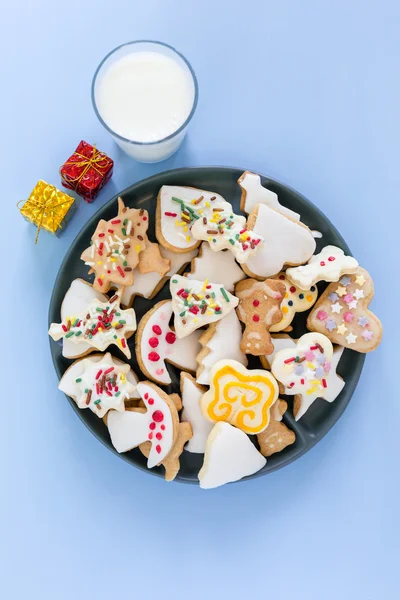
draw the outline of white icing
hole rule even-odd
[[[181,389],[183,410],[181,417],[181,421],[187,421],[192,425],[193,435],[184,448],[191,453],[204,453],[208,436],[214,425],[204,418],[200,408],[200,402],[203,392],[194,382],[190,376],[184,376],[181,378],[182,384]]]
[[[206,281],[189,280],[185,277],[176,275],[170,281],[170,288],[172,299],[172,308],[175,315],[174,324],[177,337],[182,338],[187,336],[195,330],[207,324],[218,321],[230,312],[235,309],[239,302],[238,298],[227,292],[221,284]],[[185,298],[177,293],[182,290],[189,290],[190,304],[197,308],[196,314],[190,311],[190,307],[185,304]],[[208,307],[202,315],[200,307],[204,301]],[[193,299],[193,294],[197,295],[200,300]],[[215,294],[214,299],[210,294]],[[214,310],[219,307],[219,312]],[[224,294],[228,297],[227,301]],[[185,296],[188,292],[184,292]]]
[[[252,273],[259,277],[267,278],[280,272],[285,264],[300,264],[306,262],[315,250],[316,244],[311,232],[306,228],[298,223],[291,220],[280,213],[260,203],[253,230],[264,238],[264,244],[258,252],[247,261],[246,265]],[[303,286],[306,288],[311,286]]]
[[[242,331],[240,323],[235,311],[232,311],[216,324],[213,335],[206,345],[208,352],[201,362],[203,368],[197,380],[199,384],[210,385],[211,371],[213,365],[220,360],[225,359],[230,359],[235,360],[246,366],[248,361],[245,354],[239,348],[242,337]],[[249,335],[258,336],[259,340],[262,337],[257,333]]]
[[[114,358],[108,353],[104,355],[96,355],[76,361],[65,373],[59,383],[59,389],[75,400],[79,408],[84,409],[89,408],[99,417],[103,417],[110,409],[125,411],[124,399],[139,398],[136,391],[137,379],[130,366]],[[107,374],[108,378],[117,374],[116,384],[117,388],[106,386],[102,391],[96,387],[96,382],[100,387],[102,375],[113,366],[113,370]],[[89,403],[87,405],[88,395],[87,389],[92,391]],[[96,379],[100,370],[102,374]],[[106,388],[111,395],[106,394]],[[95,403],[100,399],[100,403]]]
[[[207,441],[204,462],[199,474],[200,487],[204,489],[214,488],[230,482],[237,481],[258,471],[266,465],[266,459],[258,451],[245,433],[229,424],[224,422],[220,422],[215,425],[210,434]]]
[[[286,286],[286,293],[281,303],[280,308],[282,312],[282,319],[277,323],[273,325],[269,328],[270,332],[278,332],[283,330],[290,325],[297,312],[303,312],[311,308],[317,300],[318,294],[318,290],[315,285],[310,287],[314,289],[305,290],[293,285],[286,277],[283,272],[276,277]],[[291,291],[292,286],[296,288],[295,291]]]
[[[145,298],[150,298],[162,280],[170,277],[179,271],[184,265],[192,260],[197,254],[197,250],[180,253],[173,252],[159,245],[160,252],[163,258],[170,260],[171,264],[170,269],[163,277],[157,272],[141,273],[137,267],[134,271],[134,281],[133,285],[125,287],[121,299],[123,305],[128,306],[132,303],[134,296],[139,295]]]
[[[120,308],[120,295],[115,293],[112,303],[107,299],[103,302],[96,298],[91,300],[81,313],[68,315],[63,323],[52,323],[49,330],[49,335],[56,341],[63,338],[82,348],[82,344],[103,351],[111,344],[117,345],[126,356],[130,359],[131,353],[126,341],[127,336],[136,330],[136,317],[134,309],[124,310]],[[87,332],[97,331],[91,338],[92,333]],[[105,324],[99,328],[100,323]],[[80,355],[84,352],[81,348]],[[109,323],[112,326],[106,327]]]
[[[162,384],[167,385],[171,383],[171,378],[165,365],[165,361],[174,363],[184,370],[196,371],[197,366],[196,357],[200,349],[200,345],[198,340],[201,334],[199,331],[195,331],[190,335],[182,339],[177,338],[175,334],[168,325],[172,315],[172,301],[160,303],[159,308],[154,312],[145,324],[141,338],[141,344],[140,349],[142,362],[147,372],[147,376]],[[150,360],[148,356],[152,353],[153,358],[155,353],[159,356],[159,360]],[[154,347],[150,345],[149,340],[157,341],[158,345]],[[154,333],[153,326],[158,331],[157,326],[162,330],[160,334]],[[166,340],[169,339],[171,343]]]
[[[75,279],[72,282],[65,296],[61,306],[61,320],[64,322],[67,316],[81,313],[85,308],[93,299],[97,299],[103,302],[107,302],[107,296],[97,291],[88,283],[80,279]],[[92,346],[86,341],[82,341],[78,346],[72,340],[63,338],[63,356],[70,358],[74,358],[87,352]]]
[[[287,269],[286,275],[291,282],[304,289],[308,289],[319,281],[333,282],[338,280],[344,274],[353,274],[359,265],[355,258],[345,255],[342,249],[335,246],[326,246],[320,253],[311,257],[307,265]]]
[[[317,398],[322,398],[332,403],[344,387],[345,383],[336,373],[336,368],[344,348],[339,348],[334,354],[332,344],[328,338],[322,334],[316,333],[308,333],[299,338],[295,349],[283,349],[276,353],[272,363],[271,369],[276,378],[285,386],[285,394],[292,395],[299,394],[301,398],[300,408],[294,419],[299,420]],[[293,361],[285,364],[285,360],[289,360],[296,356],[300,358],[306,356],[306,360],[300,363]],[[314,346],[319,343],[323,350],[323,355],[319,349],[311,351],[310,348]],[[323,362],[319,362],[319,357],[324,358]],[[309,356],[310,352],[314,356],[313,360]],[[301,373],[296,370],[302,369]]]
[[[186,275],[190,279],[204,280],[207,278],[212,282],[220,282],[228,291],[233,292],[235,284],[246,277],[242,269],[238,266],[232,253],[225,251],[217,253],[213,252],[209,244],[203,243],[201,247],[201,254],[192,260],[192,271]]]
[[[271,368],[272,363],[277,352],[283,349],[291,348],[292,349],[296,347],[296,341],[291,338],[287,335],[283,335],[282,337],[277,337],[271,336],[271,341],[273,345],[274,349],[272,353],[264,356],[265,359],[269,368]]]
[[[216,252],[225,249],[229,249],[240,263],[246,262],[250,256],[257,252],[262,244],[262,238],[253,232],[247,231],[245,217],[233,213],[232,206],[218,194],[198,189],[173,186],[163,186],[160,191],[161,225],[161,232],[165,240],[175,248],[183,249],[192,247],[199,240],[208,241],[212,250]],[[214,234],[210,234],[209,231],[218,231]],[[206,224],[202,220],[206,218]],[[182,214],[185,209],[186,215]]]
[[[315,239],[319,239],[323,237],[323,234],[320,232],[316,230],[311,230],[311,232],[312,234]]]
[[[246,193],[244,209],[246,213],[250,213],[253,208],[258,204],[263,204],[272,208],[297,221],[300,220],[300,215],[297,213],[281,205],[278,199],[278,195],[271,191],[261,185],[261,179],[259,175],[249,172],[245,172],[241,177],[238,182],[240,186]]]
[[[163,461],[171,450],[174,440],[174,427],[170,408],[154,388],[145,383],[138,383],[137,390],[146,406],[148,412],[142,413],[136,413],[132,411],[127,411],[120,413],[113,411],[109,413],[107,422],[112,444],[119,453],[129,451],[149,439],[152,443],[147,464],[148,468],[152,468]],[[163,414],[162,420],[157,420],[153,418],[157,410]],[[162,437],[157,440],[157,435]]]

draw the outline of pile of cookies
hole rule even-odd
[[[345,348],[364,353],[375,349],[383,336],[380,321],[368,308],[374,292],[370,275],[338,247],[328,245],[315,255],[317,232],[312,232],[293,211],[281,205],[276,194],[262,186],[258,175],[246,171],[238,181],[242,191],[241,210],[249,216],[237,215],[230,204],[217,193],[185,187],[163,185],[157,199],[156,226],[157,244],[148,240],[149,215],[145,209],[127,208],[119,198],[117,215],[108,221],[101,220],[81,257],[95,278],[92,284],[81,279],[73,280],[61,306],[61,323],[52,323],[49,333],[54,340],[62,340],[64,357],[75,360],[60,380],[59,388],[73,399],[80,409],[89,409],[105,422],[114,448],[121,453],[137,448],[148,458],[148,469],[163,464],[167,481],[173,480],[179,471],[182,451],[205,455],[198,475],[201,488],[213,488],[255,473],[264,466],[268,457],[294,443],[296,436],[281,419],[289,406],[279,395],[293,396],[292,412],[298,421],[318,398],[333,402],[346,384],[335,371]],[[138,324],[133,306],[136,296],[153,299],[169,278],[170,299],[155,303]],[[289,336],[296,314],[308,310],[307,333],[296,340]],[[172,383],[168,364],[180,369],[180,394],[167,394],[164,388]],[[128,340],[135,334],[135,352],[141,372],[141,383],[129,364],[133,347]],[[248,369],[248,355],[259,357],[259,368]],[[115,345],[125,357],[124,362],[110,353]],[[319,298],[318,282],[329,282]]]

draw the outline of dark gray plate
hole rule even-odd
[[[287,397],[289,408],[284,417],[285,423],[296,432],[296,442],[281,452],[269,458],[266,466],[252,477],[263,475],[288,464],[301,456],[311,448],[327,433],[344,411],[356,387],[364,362],[364,355],[346,348],[339,364],[338,371],[346,383],[342,393],[332,404],[320,399],[316,401],[297,424],[292,417],[292,397]],[[144,207],[154,217],[150,220],[149,237],[155,242],[154,223],[157,193],[163,184],[191,186],[217,192],[232,204],[236,212],[240,212],[240,189],[236,181],[244,170],[219,167],[199,167],[178,169],[158,174],[133,185],[119,194],[129,207]],[[73,279],[80,278],[92,281],[92,277],[87,274],[88,268],[80,259],[80,255],[87,246],[98,221],[102,218],[108,220],[117,213],[117,195],[94,215],[81,230],[72,244],[59,270],[49,307],[49,322],[60,322],[60,309],[63,298]],[[299,193],[278,182],[262,176],[262,183],[278,194],[281,203],[301,214],[303,223],[323,234],[322,239],[317,239],[317,251],[327,244],[337,245],[350,255],[349,248],[339,233],[321,211]],[[102,420],[89,410],[79,410],[72,399],[67,398],[72,407],[91,432],[114,453],[107,430]],[[181,457],[181,467],[176,480],[195,483],[203,460],[203,455],[192,454],[184,451]],[[134,305],[138,321],[156,302],[170,297],[168,282],[152,301],[136,297]],[[118,456],[146,472],[160,476],[164,475],[163,467],[147,470],[146,458],[136,449]],[[59,378],[73,361],[63,358],[61,343],[55,343],[50,339],[52,357]],[[293,338],[306,333],[305,324],[307,313],[299,313],[294,322]],[[179,392],[179,369],[169,366],[173,383],[167,388],[168,393]],[[139,378],[144,379],[138,367],[134,350],[134,335],[129,341],[133,357],[130,362]],[[250,356],[249,368],[261,367],[258,359]],[[113,345],[113,354],[126,361],[125,357]]]

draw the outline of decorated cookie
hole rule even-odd
[[[307,290],[301,289],[289,282],[284,273],[280,273],[276,278],[284,284],[286,288],[286,292],[280,306],[280,309],[282,313],[282,319],[277,323],[271,325],[269,330],[272,332],[277,332],[285,330],[286,328],[290,326],[297,312],[303,312],[308,310],[313,306],[317,299],[318,295],[318,291],[316,286],[311,286],[311,288]]]
[[[134,282],[132,286],[124,287],[121,299],[122,306],[131,306],[136,295],[143,297],[147,299],[152,299],[162,287],[168,278],[177,273],[189,262],[197,255],[197,249],[179,254],[171,251],[159,245],[159,250],[163,258],[167,259],[170,263],[170,270],[163,275],[156,271],[149,272],[142,274],[139,269],[143,252],[139,256],[139,266],[134,269]]]
[[[299,401],[295,407],[294,414],[296,420],[300,419],[317,398],[322,398],[330,402],[334,402],[346,383],[336,374],[336,365],[333,359],[333,348],[329,338],[319,333],[309,333],[302,336],[298,341],[295,349],[284,349],[277,352],[272,364],[272,373],[285,387],[285,394],[298,395]]]
[[[184,338],[200,327],[219,320],[235,309],[238,303],[238,299],[227,291],[221,284],[215,282],[190,280],[182,276],[176,275],[170,279],[170,288],[172,299],[172,306],[175,316],[174,324],[177,337]]]
[[[195,372],[197,367],[196,357],[200,348],[199,342],[200,332],[195,331],[185,338],[179,339],[169,325],[172,314],[172,302],[167,299],[156,304],[140,321],[136,337],[136,354],[140,368],[146,376],[160,384],[167,385],[172,382],[165,363],[168,362],[182,369]]]
[[[258,434],[268,426],[270,418],[270,408],[278,398],[278,385],[276,381],[268,371],[256,369],[248,371],[242,364],[232,360],[221,360],[214,365],[211,372],[211,386],[209,391],[204,394],[201,400],[201,409],[204,416],[211,422],[224,421],[228,422],[249,434]]]
[[[246,277],[245,273],[241,269],[236,262],[233,254],[225,250],[217,253],[213,252],[209,244],[203,243],[200,248],[199,255],[192,260],[191,271],[185,275],[190,279],[203,280],[207,279],[211,282],[219,282],[224,286],[227,291],[233,292],[235,284]]]
[[[275,453],[281,452],[285,448],[295,442],[296,437],[295,433],[288,428],[282,421],[282,417],[287,409],[287,403],[279,398],[278,400],[271,409],[271,419],[267,428],[257,436],[257,440],[260,447],[260,451],[262,455],[268,457]]]
[[[94,354],[89,357],[77,360],[66,370],[59,383],[59,389],[75,400],[78,407],[82,409],[90,408],[101,419],[110,409],[114,412],[125,410],[124,401],[130,399],[139,397],[136,389],[137,383],[137,377],[128,365],[108,354]]]
[[[208,436],[214,425],[204,417],[201,411],[200,405],[200,401],[204,393],[207,391],[206,388],[198,384],[192,376],[182,371],[180,377],[181,394],[183,407],[182,416],[182,421],[187,421],[192,425],[193,435],[185,448],[188,452],[195,453],[204,453]]]
[[[120,197],[118,203],[118,215],[109,221],[101,220],[98,225],[92,237],[91,245],[82,253],[81,258],[90,268],[89,273],[95,272],[95,279],[93,285],[95,289],[105,293],[110,289],[111,284],[116,284],[128,286],[133,284],[133,271],[139,260],[139,253],[144,250],[147,239],[148,213],[143,209],[126,208]]]
[[[196,379],[199,384],[210,385],[211,371],[212,366],[221,359],[230,359],[235,360],[247,367],[247,356],[240,350],[240,345],[242,337],[242,331],[241,326],[235,311],[232,311],[221,320],[215,323],[211,324],[198,340],[203,347],[196,359],[199,366],[197,370]]]
[[[217,251],[229,249],[240,263],[246,262],[257,250],[262,241],[262,237],[247,230],[245,217],[235,214],[230,204],[217,194],[193,188],[173,186],[163,186],[159,194],[157,208],[157,222],[156,233],[158,241],[165,247],[178,252],[194,249],[198,245],[200,240],[208,241],[212,250]]]
[[[67,322],[70,316],[81,313],[88,305],[92,300],[96,299],[103,302],[107,302],[107,296],[95,290],[91,284],[81,279],[74,279],[71,284],[65,295],[61,305],[61,318],[62,322]],[[61,354],[68,358],[77,358],[85,355],[92,351],[92,345],[83,340],[80,344],[73,343],[70,339],[63,337],[62,342],[63,349]]]
[[[326,246],[320,253],[311,257],[307,265],[287,269],[286,276],[293,284],[303,289],[308,289],[320,281],[332,282],[337,281],[344,274],[350,274],[355,272],[358,266],[358,262],[352,257],[346,256],[342,250],[335,246]]]
[[[177,439],[168,455],[159,465],[163,465],[165,469],[165,480],[169,482],[174,480],[180,469],[180,455],[182,454],[185,444],[192,438],[192,428],[189,422],[180,422],[178,428],[178,435]],[[139,445],[140,451],[148,458],[150,454],[153,442],[147,441]]]
[[[282,317],[282,313],[280,306],[286,292],[286,288],[282,281],[271,279],[261,282],[251,279],[247,279],[238,283],[235,289],[236,296],[239,300],[238,313],[239,319],[246,325],[240,345],[240,349],[244,352],[248,354],[258,355],[269,354],[274,350],[270,338],[269,330],[272,325],[281,321]]]
[[[70,355],[65,355],[65,347],[63,354],[69,358],[81,356],[95,349],[103,351],[112,344],[117,345],[129,360],[131,353],[126,341],[136,329],[136,318],[134,309],[124,310],[120,308],[120,299],[121,293],[117,292],[113,297],[104,301],[94,298],[88,303],[80,313],[71,313],[65,317],[61,323],[54,323],[50,325],[49,334],[55,342],[61,339],[70,343],[69,347],[73,344],[82,348],[82,352],[75,352]],[[70,289],[66,295],[70,295],[74,292]],[[75,289],[82,286],[74,285]]]
[[[169,396],[154,384],[149,382],[142,382],[137,385],[137,391],[144,402],[147,409],[146,412],[131,410],[120,413],[116,411],[109,411],[107,422],[112,444],[119,453],[126,452],[147,441],[151,441],[151,449],[149,453],[147,467],[151,468],[163,462],[168,456],[177,440],[179,431],[179,419],[177,410],[174,403]]]
[[[254,474],[265,466],[266,460],[258,451],[244,432],[225,422],[219,422],[213,428],[207,440],[203,466],[199,472],[199,476],[200,487],[204,489],[214,488],[230,482],[238,481],[244,477]]]
[[[367,271],[359,267],[352,275],[343,275],[338,282],[331,283],[321,296],[308,318],[307,327],[312,331],[316,331],[324,334],[333,342],[362,353],[374,350],[380,343],[382,336],[382,326],[379,320],[368,308],[374,294],[373,282]]]
[[[242,266],[248,275],[261,279],[273,276],[280,272],[285,265],[300,265],[308,260],[312,255],[316,247],[315,240],[310,230],[304,225],[263,204],[257,204],[249,215],[247,227],[263,237],[265,241],[260,250]],[[311,286],[299,286],[304,290]]]
[[[272,208],[291,218],[296,221],[300,220],[300,215],[297,213],[281,205],[279,202],[277,194],[269,190],[261,185],[261,180],[260,176],[249,171],[245,171],[238,180],[238,183],[242,190],[242,194],[240,207],[243,212],[250,213],[257,204],[263,204]]]

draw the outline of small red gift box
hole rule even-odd
[[[62,185],[67,188],[76,191],[78,195],[82,196],[87,202],[92,203],[102,188],[111,179],[114,164],[113,160],[104,153],[99,151],[93,146],[84,141],[81,141],[72,156],[64,163],[60,169],[60,173],[62,180]]]

